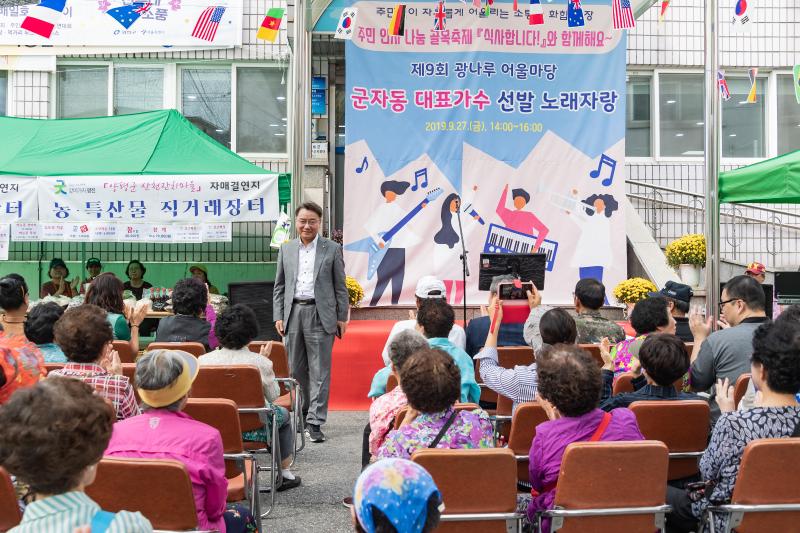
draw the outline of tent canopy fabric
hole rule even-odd
[[[734,170],[720,173],[719,182],[719,203],[800,203],[800,150]]]
[[[108,117],[44,120],[0,117],[0,175],[42,176],[143,174],[166,175],[189,174],[274,174],[237,155],[202,132],[176,110],[160,110],[135,114]]]

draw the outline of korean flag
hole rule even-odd
[[[340,39],[345,39],[349,40],[352,39],[357,13],[357,8],[346,8],[342,11],[335,34],[335,38]]]

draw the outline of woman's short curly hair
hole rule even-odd
[[[24,335],[32,342],[38,345],[52,343],[54,339],[54,328],[55,324],[64,313],[64,309],[55,302],[48,302],[37,305],[28,312],[27,320],[24,324]]]
[[[33,387],[21,389],[15,393],[0,411],[0,464],[39,494],[61,494],[75,489],[85,468],[96,463],[101,459],[110,439],[115,418],[114,410],[103,398],[95,394],[92,387],[79,380],[59,377],[53,377],[42,381]]]
[[[602,385],[602,378],[600,368],[589,353],[574,345],[560,344],[555,346],[545,348],[537,357],[538,391],[541,396],[552,404],[565,416],[575,417],[585,414],[598,406]]]
[[[225,348],[236,350],[247,346],[258,334],[258,322],[255,312],[248,306],[241,304],[238,304],[228,307],[217,315],[216,321],[214,327],[214,332],[221,346]]]
[[[67,310],[54,326],[54,333],[55,341],[61,348],[68,360],[79,363],[90,363],[99,359],[106,344],[113,341],[113,333],[107,318],[106,311],[94,305],[84,304]]]
[[[194,278],[186,278],[178,281],[173,289],[172,296],[172,303],[175,314],[197,316],[204,311],[208,301],[207,290],[205,284],[199,280]]]
[[[460,372],[452,357],[443,351],[428,348],[416,352],[407,359],[400,369],[400,379],[403,391],[406,395],[409,403],[413,408],[423,413],[433,413],[440,412],[451,406],[460,399],[460,389],[461,377]]]
[[[754,333],[752,342],[753,350],[751,361],[760,365],[766,370],[766,384],[773,392],[787,394],[797,394],[800,390],[800,323],[792,320],[783,320],[779,319],[774,322],[768,322],[759,326]]]

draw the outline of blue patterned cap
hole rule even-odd
[[[422,531],[427,519],[427,507],[429,498],[434,494],[441,502],[441,496],[430,474],[421,466],[406,459],[392,458],[376,462],[361,473],[355,485],[354,504],[356,515],[361,526],[368,533],[374,533],[373,509],[378,509],[385,515],[399,533],[418,533]]]

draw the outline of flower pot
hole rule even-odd
[[[701,277],[701,265],[684,264],[680,264],[678,268],[680,278],[683,283],[692,287],[696,287],[699,286]]]

